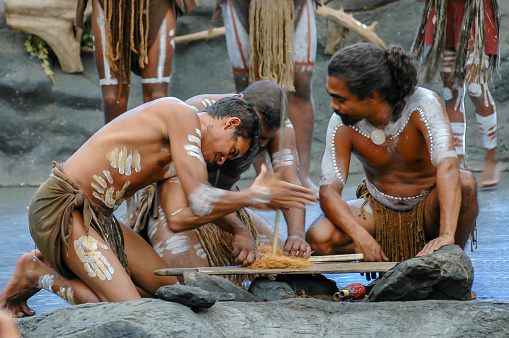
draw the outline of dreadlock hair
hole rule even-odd
[[[245,100],[237,97],[226,97],[219,100],[205,110],[203,111],[215,119],[221,119],[231,117],[236,117],[240,119],[241,123],[236,129],[233,136],[236,140],[240,136],[247,140],[251,140],[250,148],[257,148],[259,144],[259,140],[261,133],[261,124],[257,113],[252,104]]]
[[[328,65],[328,76],[339,78],[345,81],[349,90],[361,100],[367,97],[371,92],[378,92],[389,104],[393,105],[393,116],[392,121],[398,120],[406,103],[405,98],[409,95],[414,92],[417,81],[417,68],[416,63],[412,55],[404,50],[401,46],[391,46],[385,50],[381,48],[368,43],[357,43],[359,44],[350,45],[339,50],[332,57]]]
[[[252,103],[255,108],[261,116],[263,122],[271,129],[279,128],[283,114],[286,120],[287,111],[283,111],[283,99],[286,104],[284,107],[288,107],[286,92],[277,84],[268,80],[261,80],[254,82],[241,92],[246,100]]]
[[[119,88],[123,84],[130,85],[131,63],[131,52],[139,54],[139,66],[143,69],[148,62],[148,54],[149,0],[102,0],[101,4],[103,8],[106,22],[106,57],[111,68],[116,74]]]

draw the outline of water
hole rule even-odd
[[[500,301],[509,301],[509,265],[504,261],[509,254],[509,232],[505,232],[509,215],[509,209],[505,206],[509,198],[509,173],[503,173],[501,184],[495,189],[479,191],[480,213],[478,219],[478,249],[470,253],[470,244],[467,243],[467,253],[471,259],[474,267],[474,279],[473,290],[477,292],[477,300]],[[35,248],[34,243],[29,234],[27,216],[27,210],[30,200],[37,189],[30,187],[20,187],[18,188],[0,188],[0,289],[3,289],[13,273],[16,262],[21,255]],[[28,301],[29,306],[40,314],[55,309],[70,306],[63,299],[45,290],[41,290]],[[358,274],[329,274],[328,278],[335,280],[339,287],[358,282],[367,285],[366,279]],[[353,198],[356,186],[354,184],[360,181],[361,176],[349,176],[349,182],[344,192],[345,199]],[[320,208],[318,203],[307,208],[306,226],[310,226],[320,213]],[[270,224],[274,224],[275,212],[258,212]],[[280,235],[285,238],[286,234],[286,224],[283,217],[280,226]],[[243,187],[248,185],[244,182]]]

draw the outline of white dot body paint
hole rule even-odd
[[[80,260],[84,265],[84,269],[90,278],[96,277],[102,280],[111,280],[114,273],[114,269],[103,254],[98,249],[99,247],[105,250],[109,250],[108,246],[102,243],[90,236],[81,236],[80,238],[74,241],[74,248],[77,255]]]
[[[190,207],[194,214],[200,217],[209,215],[212,211],[215,205],[222,197],[226,195],[226,191],[220,189],[214,188],[208,185],[203,184],[199,184],[197,188],[189,195],[188,199],[190,203]]]
[[[444,87],[443,90],[443,96],[445,101],[448,101],[452,99],[453,98],[453,94],[451,89],[447,87]]]
[[[53,292],[52,288],[54,283],[54,276],[49,274],[46,274],[46,275],[39,277],[38,284],[38,288],[47,290],[48,291]]]
[[[288,119],[286,119],[285,122],[285,126],[286,128],[290,128],[294,129],[294,127],[290,120]]]
[[[291,150],[286,148],[272,154],[272,165],[274,170],[280,167],[287,166],[292,166],[294,163],[294,157]]]
[[[193,246],[194,250],[196,250],[196,255],[202,259],[206,259],[207,257],[207,255],[204,249],[203,249],[201,244],[200,243]]]
[[[329,123],[326,136],[326,144],[321,167],[321,172],[320,185],[331,185],[335,180],[339,180],[344,187],[345,183],[345,175],[343,172],[343,168],[339,168],[337,165],[336,154],[334,142],[335,136],[337,131],[340,127],[344,126],[342,121],[338,114],[333,113],[331,117]]]
[[[67,288],[61,287],[59,291],[57,291],[57,294],[65,300],[72,305],[76,305],[76,303],[74,299],[74,295],[73,291],[71,287]]]

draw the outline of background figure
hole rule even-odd
[[[465,92],[467,92],[476,109],[475,117],[481,134],[482,144],[486,151],[484,167],[479,185],[485,187],[497,185],[499,181],[500,167],[496,150],[497,144],[497,119],[495,103],[487,85],[498,65],[499,10],[497,0],[480,0],[470,1],[468,6],[465,0],[426,0],[419,29],[412,48],[415,55],[421,59],[421,63],[425,70],[425,80],[430,81],[439,67],[444,87],[443,96],[454,136],[455,146],[461,168],[465,168],[465,134],[466,124],[464,102]]]
[[[316,54],[316,28],[313,5],[315,0],[293,0],[293,2],[265,2],[257,0],[218,0],[218,10],[222,9],[223,19],[226,30],[226,40],[230,62],[233,69],[235,83],[237,92],[243,91],[250,83],[260,79],[266,79],[276,82],[287,91],[289,104],[288,109],[290,119],[295,129],[296,138],[299,161],[299,175],[302,185],[318,192],[317,186],[310,180],[310,156],[314,122],[314,108],[311,84]],[[261,26],[269,30],[273,29],[273,39],[260,37],[262,29],[255,29],[256,25]],[[251,53],[257,44],[257,50],[267,49],[273,58],[269,60],[263,55]],[[292,17],[293,12],[294,27],[283,26],[287,19]],[[295,62],[295,66],[290,69],[284,67],[292,64],[292,58]],[[257,32],[258,40],[252,34],[253,29]],[[293,53],[286,52],[293,47]],[[278,54],[278,44],[282,53]],[[293,8],[281,8],[288,5]],[[256,12],[249,10],[255,8]]]
[[[130,85],[130,71],[142,76],[143,97],[145,103],[168,95],[168,91],[176,34],[176,21],[177,15],[185,14],[195,8],[196,4],[194,0],[138,0],[126,4],[122,4],[115,0],[93,0],[92,29],[94,40],[95,57],[102,93],[102,100],[105,123],[109,122],[126,111],[127,107]],[[76,26],[83,28],[83,13],[87,0],[79,0],[76,17]],[[148,9],[148,18],[146,14]]]

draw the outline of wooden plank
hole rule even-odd
[[[311,256],[308,260],[308,261],[315,262],[347,262],[351,261],[362,260],[363,258],[363,254],[344,254],[340,255],[335,255],[315,256]]]
[[[394,262],[334,262],[332,263],[326,263],[314,264],[310,267],[297,269],[293,268],[289,269],[252,269],[239,266],[211,267],[177,268],[171,268],[156,270],[153,274],[161,276],[182,276],[184,271],[197,271],[205,274],[214,275],[228,275],[232,274],[237,275],[264,274],[305,274],[324,273],[333,274],[344,273],[377,272],[386,272],[392,268],[398,263]]]

